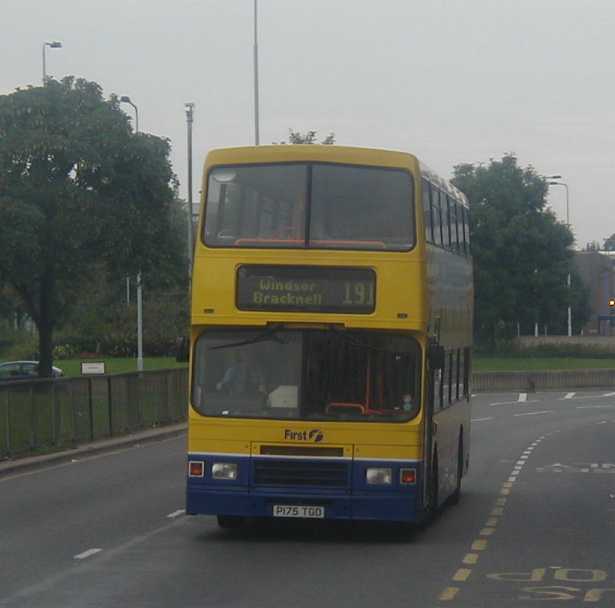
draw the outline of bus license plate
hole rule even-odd
[[[300,518],[325,518],[325,510],[323,506],[299,505],[273,505],[273,517]]]

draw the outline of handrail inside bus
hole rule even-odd
[[[370,247],[385,249],[386,245],[383,241],[363,240],[311,240],[310,243],[317,245],[355,245],[357,244],[365,246],[372,246]]]
[[[239,238],[234,241],[234,245],[255,244],[259,245],[264,244],[274,244],[278,243],[285,244],[299,244],[303,245],[305,243],[305,239],[286,239],[264,238]]]
[[[363,404],[358,403],[338,402],[332,402],[326,405],[325,411],[327,414],[334,413],[338,410],[342,411],[351,409],[356,410],[360,413],[364,415],[367,413],[366,408]]]
[[[395,415],[400,413],[399,411],[392,409],[377,409],[366,406],[360,403],[346,402],[331,402],[325,406],[325,413],[329,414],[342,413],[349,410],[354,410],[361,415],[370,416],[380,416]]]

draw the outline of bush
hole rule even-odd
[[[37,335],[23,330],[16,331],[12,330],[2,337],[2,347],[0,351],[0,360],[38,360],[38,340]]]
[[[53,360],[71,359],[76,355],[79,350],[76,346],[71,344],[66,343],[56,345],[53,349]]]
[[[61,358],[69,358],[82,351],[97,351],[97,343],[95,339],[91,337],[74,335],[72,334],[65,334],[59,331],[55,340],[54,353],[54,357],[56,356],[55,349],[62,349],[58,352],[66,351],[70,354],[66,357]]]

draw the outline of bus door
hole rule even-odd
[[[444,348],[431,342],[427,348],[426,367],[427,382],[425,384],[426,389],[425,400],[424,423],[424,472],[423,495],[423,505],[427,506],[429,483],[432,475],[433,453],[433,447],[436,440],[437,430],[435,426],[434,417],[436,406],[436,401],[440,392],[442,368],[444,363]]]

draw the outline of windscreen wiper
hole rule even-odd
[[[249,339],[232,343],[209,347],[208,350],[217,350],[238,347],[249,345],[269,340],[272,340],[283,345],[283,340],[278,336],[274,335],[278,332],[283,325],[279,323],[277,324],[273,324],[267,327],[264,331]]]

